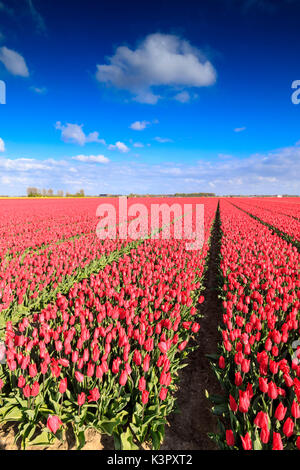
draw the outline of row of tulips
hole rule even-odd
[[[85,273],[96,260],[96,270],[98,267],[97,261],[113,252],[119,251],[126,247],[130,240],[99,240],[95,234],[91,234],[73,240],[51,245],[39,251],[27,252],[20,256],[2,260],[0,264],[0,310],[6,319],[12,316],[19,311],[27,311],[22,307],[28,307],[38,299],[42,298],[42,302],[55,290],[65,284],[72,283],[74,279],[82,273]]]
[[[280,214],[291,218],[300,221],[300,215],[299,198],[297,197],[281,198],[275,197],[277,198],[254,198],[248,199],[244,198],[241,202],[241,199],[233,199],[234,202],[238,204],[240,202],[259,208],[266,210],[275,214]]]
[[[54,229],[54,240],[45,247],[38,249],[25,250],[17,256],[4,257],[0,262],[0,314],[2,311],[2,318],[0,318],[0,328],[5,320],[21,316],[28,313],[33,307],[37,308],[52,299],[56,291],[67,290],[72,283],[101,269],[106,262],[106,258],[112,253],[126,250],[127,245],[133,241],[128,237],[123,240],[117,238],[113,240],[108,239],[100,240],[95,233],[96,210],[94,216],[88,226],[84,226],[85,230],[94,228],[94,232],[71,239],[58,241]],[[216,202],[212,200],[207,205],[205,220],[205,230],[207,235]],[[85,208],[88,202],[89,213],[96,208],[94,200],[85,200]],[[48,228],[52,231],[57,225],[57,220],[53,226],[48,218]],[[72,216],[76,202],[77,208],[77,201],[73,201],[73,210],[69,216],[69,220],[73,220]],[[67,204],[63,201],[61,210]],[[48,239],[42,238],[40,244],[44,239],[45,245]],[[64,208],[68,213],[68,204]],[[128,217],[129,221],[135,217]],[[40,201],[42,205],[46,201]],[[29,201],[35,203],[39,201]],[[71,235],[72,231],[67,234]]]
[[[276,210],[272,209],[273,206],[267,201],[264,205],[261,202],[260,204],[255,201],[254,204],[251,200],[243,201],[233,199],[233,203],[268,225],[272,228],[274,228],[281,232],[281,235],[285,237],[288,242],[300,242],[300,220],[292,216],[281,213],[280,208]],[[295,210],[294,214],[296,212],[297,204],[294,204]],[[285,210],[282,207],[281,210]]]
[[[21,438],[23,446],[49,444],[56,438],[62,438],[67,426],[72,426],[77,440],[78,449],[84,445],[86,428],[93,427],[102,433],[113,434],[116,448],[135,449],[146,441],[156,450],[163,440],[166,417],[174,407],[174,393],[179,370],[183,365],[183,360],[192,347],[188,341],[199,332],[197,307],[204,299],[201,293],[201,283],[208,246],[207,236],[202,251],[185,251],[185,240],[147,240],[131,249],[129,253],[105,266],[100,272],[73,284],[66,294],[58,293],[54,302],[45,305],[41,311],[23,319],[15,326],[7,322],[5,340],[5,351],[6,363],[1,366],[0,395],[1,408],[0,415],[2,420],[18,422],[19,431],[16,438]],[[216,202],[212,200],[206,213],[206,223],[212,222]]]
[[[214,405],[212,411],[219,416],[220,434],[210,436],[216,440],[221,448],[232,449],[269,449],[276,450],[300,448],[300,366],[298,358],[300,348],[299,333],[300,279],[299,269],[300,257],[297,249],[264,226],[226,201],[221,200],[221,213],[222,241],[220,273],[223,279],[223,284],[220,290],[223,312],[222,316],[223,320],[219,353],[212,362],[213,368],[224,390],[224,396],[209,396]]]
[[[23,252],[28,249],[34,249],[82,234],[95,232],[97,222],[95,218],[97,203],[95,200],[86,199],[80,200],[64,200],[60,201],[54,200],[19,200],[10,199],[1,201],[0,214],[1,223],[0,230],[0,259],[9,256],[15,256]]]

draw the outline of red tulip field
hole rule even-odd
[[[86,448],[91,430],[98,436],[106,436],[117,450],[185,448],[178,437],[172,441],[172,429],[184,429],[191,422],[193,448],[240,450],[300,450],[300,323],[300,204],[297,198],[204,198],[198,201],[204,205],[204,242],[201,249],[188,249],[186,242],[173,234],[168,238],[158,237],[101,239],[96,235],[98,198],[77,199],[0,199],[0,445],[7,433],[14,438],[2,448],[50,448],[66,441],[68,433],[74,435],[74,449]],[[147,204],[144,199],[138,197],[137,202]]]

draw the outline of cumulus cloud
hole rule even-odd
[[[151,122],[145,121],[134,121],[130,126],[131,129],[139,131],[144,130],[150,123]]]
[[[157,136],[158,137],[154,137],[154,141],[155,140],[160,143],[168,143],[173,142],[173,140],[169,138],[164,138]]]
[[[136,142],[132,145],[137,148],[141,148],[144,147],[144,144],[140,142]]]
[[[174,99],[182,103],[186,103],[190,101],[191,97],[189,93],[187,91],[184,91],[180,92],[174,96]]]
[[[11,49],[9,49],[5,46],[0,48],[0,62],[2,62],[7,70],[12,74],[17,76],[28,77],[29,73],[25,60],[22,55],[15,51]]]
[[[16,159],[0,157],[0,181],[2,194],[18,195],[25,194],[27,186],[44,187],[74,192],[84,187],[86,194],[95,195],[102,193],[121,194],[138,193],[171,194],[177,192],[203,192],[211,190],[219,194],[300,194],[300,184],[298,176],[300,172],[300,147],[295,145],[289,147],[278,149],[265,154],[255,154],[241,159],[231,155],[217,155],[214,160],[200,160],[194,163],[183,162],[179,163],[166,162],[157,164],[128,159],[121,161],[109,161],[105,164],[92,164],[91,154],[78,158],[71,157],[65,160],[21,158]]]
[[[123,142],[117,141],[116,144],[110,144],[108,147],[109,150],[116,150],[116,149],[123,153],[125,153],[129,152],[129,148]]]
[[[9,158],[0,158],[0,167],[3,170],[8,170],[22,172],[28,172],[36,170],[50,171],[55,164],[53,160],[49,159],[45,160],[41,160],[26,158],[11,159]]]
[[[1,137],[0,140],[0,152],[4,152],[5,150],[5,144],[3,139]]]
[[[205,58],[199,49],[190,45],[188,41],[180,38],[176,35],[155,33],[147,36],[135,50],[122,46],[118,47],[114,55],[108,58],[108,64],[97,65],[96,77],[98,81],[129,92],[133,95],[133,99],[142,103],[155,104],[162,97],[152,88],[159,87],[200,87],[212,85],[216,80],[216,72],[210,61]]]
[[[109,161],[109,159],[103,155],[82,155],[78,155],[74,157],[72,157],[72,159],[83,162],[87,162],[104,163],[108,163]]]
[[[99,139],[99,132],[93,132],[87,135],[86,135],[82,129],[83,125],[67,123],[64,127],[59,120],[56,124],[56,129],[61,130],[61,137],[64,142],[69,142],[78,144],[82,146],[90,142],[96,142],[100,143],[105,144],[105,139]]]
[[[42,95],[47,93],[47,91],[48,91],[46,87],[39,87],[31,86],[30,89],[35,92],[35,93],[40,94]]]

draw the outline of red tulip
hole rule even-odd
[[[81,392],[78,396],[77,402],[78,400],[78,405],[81,406],[85,403],[86,396],[84,392]]]
[[[142,402],[143,404],[147,404],[148,402],[149,396],[149,392],[147,390],[143,390],[142,393]]]
[[[59,386],[59,392],[62,394],[66,392],[67,388],[67,378],[62,378],[64,379],[61,379]]]
[[[88,397],[88,402],[96,401],[95,402],[100,398],[100,396],[99,389],[97,388],[93,388],[95,389],[90,390],[90,393]]]
[[[275,450],[283,450],[283,446],[281,436],[279,433],[273,432],[273,445],[272,449]]]
[[[84,375],[81,373],[77,371],[75,371],[75,377],[78,382],[81,383],[84,381]]]
[[[164,401],[167,395],[168,391],[168,389],[162,387],[160,391],[160,392],[159,396],[160,400]]]
[[[285,406],[280,402],[277,407],[274,414],[275,418],[281,421],[284,419],[287,409],[287,407],[283,407]]]
[[[235,443],[234,435],[232,430],[226,430],[226,441],[228,446],[233,446]]]
[[[47,421],[47,426],[50,431],[54,434],[56,434],[56,433],[62,424],[62,422],[57,415],[49,415]]]
[[[249,434],[248,431],[244,437],[241,436],[242,443],[244,451],[245,450],[252,450],[252,442]]]
[[[32,386],[31,391],[31,396],[36,397],[39,393],[39,383],[36,381],[35,381]]]
[[[121,373],[119,381],[119,383],[122,387],[123,386],[126,384],[128,376],[126,371],[124,369]]]
[[[283,426],[283,431],[285,435],[289,438],[293,433],[294,428],[294,424],[293,420],[289,417],[288,417],[285,422]]]

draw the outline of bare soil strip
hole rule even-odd
[[[204,276],[204,293],[205,301],[199,307],[199,313],[204,316],[200,321],[201,327],[197,343],[199,347],[188,356],[188,366],[180,371],[179,382],[179,388],[177,392],[177,405],[180,413],[174,413],[170,415],[164,442],[161,448],[165,450],[218,450],[216,444],[208,437],[207,433],[218,433],[217,418],[211,413],[211,405],[205,395],[205,389],[211,394],[222,394],[222,390],[211,368],[207,354],[215,354],[221,337],[218,331],[218,326],[221,319],[221,302],[218,296],[219,272],[221,239],[219,204],[211,236],[211,242],[207,262],[207,269]]]

